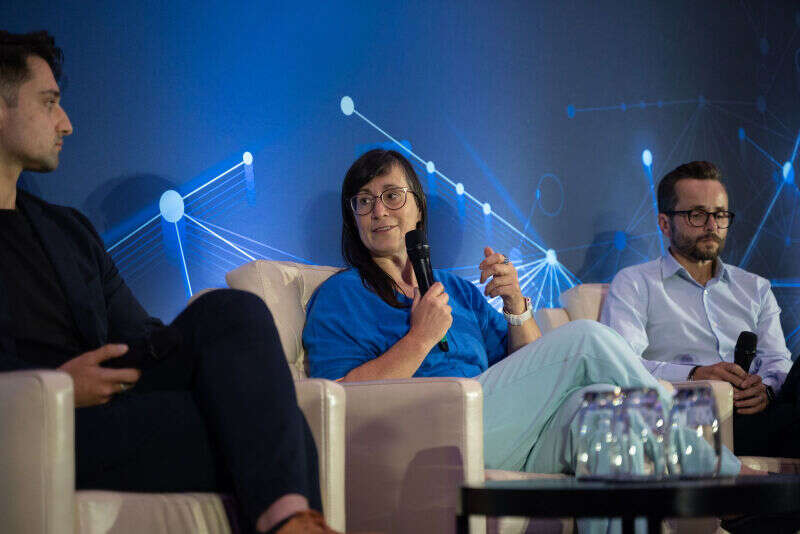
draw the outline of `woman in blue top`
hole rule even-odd
[[[486,246],[480,267],[480,282],[488,281],[483,294],[502,298],[505,315],[493,309],[475,285],[445,271],[433,271],[437,281],[421,298],[405,245],[405,233],[416,228],[425,229],[427,220],[426,197],[411,164],[398,151],[372,150],[361,156],[348,170],[342,187],[341,204],[343,220],[342,241],[344,259],[351,268],[329,278],[310,300],[303,338],[312,376],[345,381],[356,381],[423,376],[472,376],[482,383],[484,397],[485,467],[546,473],[574,472],[575,415],[586,389],[645,387],[657,389],[665,406],[669,406],[671,396],[646,369],[622,337],[614,331],[594,321],[573,321],[543,336],[531,314],[531,302],[522,295],[515,267],[502,255]],[[726,449],[722,468],[725,473],[739,473],[740,462]],[[437,344],[447,334],[450,352],[442,352]]]

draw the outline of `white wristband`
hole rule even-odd
[[[527,297],[524,297],[526,310],[523,313],[518,315],[509,313],[503,310],[504,317],[509,324],[515,326],[520,326],[526,321],[532,318],[532,308],[531,299]]]

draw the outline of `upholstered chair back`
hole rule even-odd
[[[561,293],[560,298],[561,305],[566,311],[571,321],[582,319],[599,320],[600,312],[609,288],[609,284],[599,283],[586,283],[577,285]]]
[[[255,260],[230,272],[225,276],[229,288],[249,291],[259,296],[271,310],[290,369],[295,379],[307,377],[307,371],[305,353],[302,343],[302,333],[306,318],[306,307],[311,296],[319,285],[341,269],[336,267],[309,265],[290,262],[263,260]]]

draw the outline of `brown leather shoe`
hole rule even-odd
[[[276,534],[340,534],[328,526],[323,517],[320,513],[314,510],[305,510],[292,515],[276,532]]]

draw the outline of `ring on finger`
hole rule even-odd
[[[504,255],[503,254],[503,259],[501,263],[504,264],[506,264],[510,263],[510,260],[508,256]]]
[[[121,382],[119,384],[118,382],[119,392],[121,393],[126,391],[131,388],[131,385],[127,383]]]

